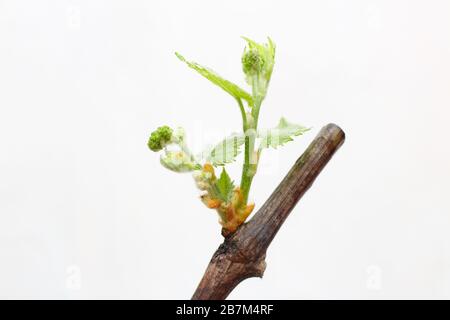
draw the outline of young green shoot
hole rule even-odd
[[[199,155],[193,155],[187,146],[184,131],[181,127],[174,130],[167,126],[158,127],[150,136],[147,146],[154,152],[163,151],[160,160],[162,165],[173,172],[192,172],[197,187],[203,192],[200,198],[207,207],[217,211],[225,233],[233,233],[248,217],[254,208],[254,203],[249,203],[249,195],[253,179],[256,173],[262,150],[268,148],[277,148],[310,130],[300,125],[291,123],[282,117],[277,126],[271,129],[259,130],[258,123],[261,106],[267,94],[275,60],[275,44],[269,37],[267,43],[258,43],[243,36],[246,46],[241,60],[246,82],[250,88],[250,93],[232,82],[225,79],[212,70],[194,62],[186,60],[181,54],[175,53],[178,58],[188,66],[232,96],[238,105],[242,120],[242,132],[230,134],[212,148],[207,149]],[[243,150],[244,152],[240,185],[237,187],[226,171],[225,166],[234,161]],[[215,168],[222,167],[220,175],[216,177]]]

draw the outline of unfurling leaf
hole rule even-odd
[[[232,193],[234,189],[234,185],[233,182],[226,171],[224,167],[223,169],[219,179],[216,181],[215,185],[217,194],[220,199],[225,202],[228,202],[231,197]]]
[[[258,134],[258,136],[260,139],[260,144],[259,149],[267,148],[269,147],[276,148],[283,145],[288,142],[293,140],[293,137],[301,135],[310,129],[297,124],[289,123],[285,118],[281,118],[279,122],[278,126],[272,129],[266,130]]]
[[[172,171],[181,173],[182,172],[190,172],[196,170],[200,170],[201,166],[193,161],[191,157],[182,151],[167,151],[161,155],[160,159],[160,163],[166,168]]]
[[[226,138],[214,147],[209,153],[207,159],[211,164],[215,166],[224,165],[227,163],[233,162],[238,154],[241,152],[241,147],[245,142],[245,136],[242,134],[233,134]]]
[[[223,78],[211,69],[202,66],[195,62],[187,61],[182,55],[175,51],[176,56],[182,61],[186,63],[189,67],[193,69],[216,85],[220,87],[234,97],[233,98],[246,100],[249,106],[253,106],[253,99],[251,95],[237,85]]]

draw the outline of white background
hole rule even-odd
[[[214,250],[222,241],[216,214],[202,205],[190,176],[169,172],[159,165],[158,157],[145,147],[149,133],[160,124],[185,126],[195,149],[241,127],[239,111],[233,99],[181,64],[172,53],[177,50],[245,87],[240,64],[244,35],[263,41],[269,35],[277,42],[276,63],[268,96],[261,111],[260,127],[272,127],[281,115],[314,129],[278,151],[269,150],[263,154],[266,164],[255,179],[251,197],[259,208],[322,126],[335,121],[348,135],[345,143],[289,217],[269,249],[265,278],[246,280],[233,291],[230,298],[260,299],[341,298],[450,298],[450,155],[448,137],[450,94],[450,1],[436,1],[114,1],[108,0],[36,1],[0,0],[0,298],[190,298]],[[229,168],[237,181],[239,166]]]

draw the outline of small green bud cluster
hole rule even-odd
[[[249,49],[244,52],[244,53],[242,57],[242,64],[244,73],[249,76],[253,76],[262,71],[264,66],[264,60],[259,54],[257,49]]]
[[[275,54],[275,45],[269,37],[268,42],[261,44],[247,38],[243,38],[247,41],[247,45],[242,56],[242,67],[245,74],[247,83],[253,87],[253,93],[262,98],[266,95],[267,89],[271,76],[273,70]]]
[[[157,152],[164,149],[164,153],[161,154],[160,161],[163,166],[168,169],[175,172],[188,172],[202,168],[191,154],[185,143],[185,132],[183,128],[177,128],[174,130],[167,126],[161,126],[152,132],[148,141],[148,146],[152,151]],[[169,150],[169,146],[177,148],[177,150]]]
[[[152,151],[156,152],[162,150],[167,144],[171,142],[173,131],[170,127],[166,126],[161,126],[151,133],[151,135],[148,141],[148,146]]]

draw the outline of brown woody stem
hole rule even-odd
[[[297,161],[283,180],[269,198],[250,221],[241,226],[236,232],[226,237],[224,241],[214,254],[192,299],[196,300],[225,299],[234,288],[243,280],[250,277],[262,277],[266,266],[265,261],[266,251],[279,229],[299,200],[310,187],[318,175],[345,140],[345,133],[336,124],[327,124],[318,134],[306,150]]]

